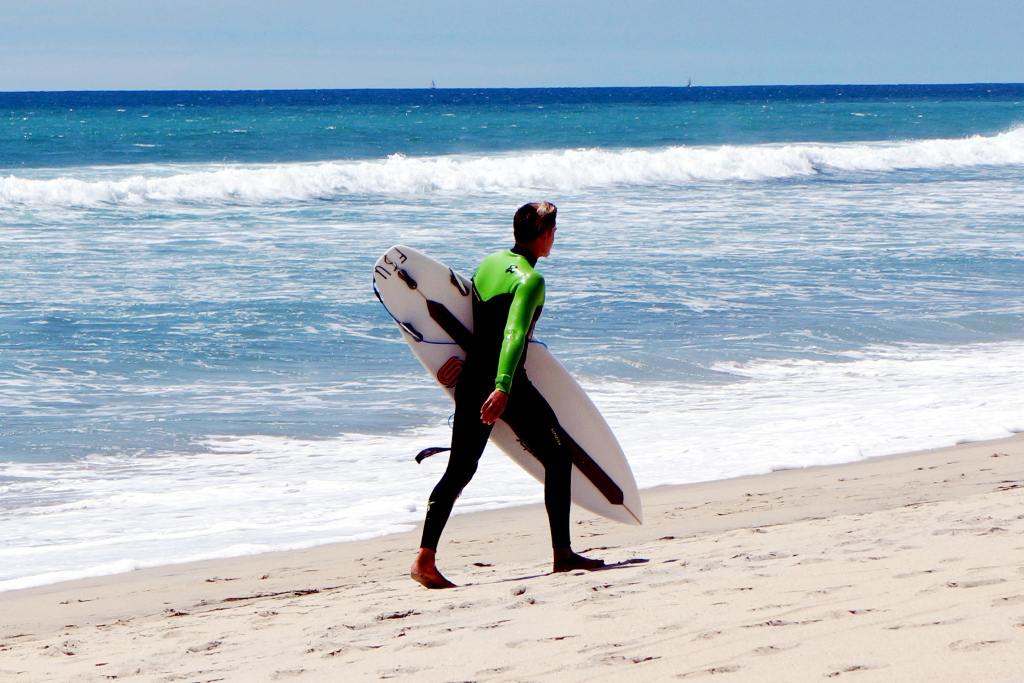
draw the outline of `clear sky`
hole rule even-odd
[[[694,85],[1024,82],[1024,0],[506,0],[73,0],[0,0],[0,90],[363,88],[428,87],[433,79],[439,87],[684,86],[690,78]]]

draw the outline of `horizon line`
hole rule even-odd
[[[857,87],[966,87],[989,86],[1024,86],[1024,82],[980,81],[963,83],[826,83],[784,84],[683,85],[591,86],[496,86],[422,87],[346,87],[244,88],[231,89],[221,88],[155,88],[151,89],[127,88],[98,89],[94,88],[42,90],[2,90],[0,95],[25,94],[152,93],[247,93],[270,92],[314,92],[369,91],[377,92],[398,91],[417,91],[434,92],[438,91],[533,90],[676,90],[746,88],[795,88],[799,87],[816,88]]]

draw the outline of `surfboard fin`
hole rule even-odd
[[[449,267],[450,276],[450,280],[452,284],[456,287],[462,296],[467,296],[471,293],[469,287],[465,286],[460,279],[453,270]]]
[[[401,268],[397,268],[395,272],[396,272],[398,276],[410,289],[415,290],[418,288],[418,284],[414,278],[405,270]]]
[[[415,457],[416,462],[419,464],[426,458],[441,452],[450,451],[450,447],[430,447],[419,452]]]

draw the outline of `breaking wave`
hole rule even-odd
[[[452,156],[413,158],[395,155],[383,160],[285,164],[276,166],[180,167],[177,172],[158,167],[140,173],[138,168],[81,169],[76,176],[41,178],[14,176],[0,177],[0,207],[125,205],[157,203],[208,204],[259,204],[283,201],[327,201],[348,196],[507,192],[518,189],[569,191],[628,186],[666,186],[725,181],[757,181],[809,176],[830,172],[889,172],[1017,165],[1024,164],[1024,126],[994,136],[893,142],[697,147],[674,147],[655,150],[613,150],[591,149],[547,151],[498,156]]]

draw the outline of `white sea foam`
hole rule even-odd
[[[265,436],[220,436],[207,439],[205,454],[129,458],[97,457],[74,463],[0,464],[0,495],[18,503],[0,511],[0,591],[160,565],[361,539],[413,528],[421,519],[424,501],[445,466],[444,454],[415,465],[411,456],[422,447],[446,443],[449,429],[443,423],[419,432],[391,436],[351,435],[317,441]],[[954,444],[961,441],[1005,436],[1024,430],[1024,410],[1019,401],[1024,373],[1024,343],[1005,343],[958,347],[911,346],[880,348],[847,355],[840,363],[800,359],[719,364],[723,384],[587,383],[589,391],[620,438],[641,488],[739,476]],[[541,501],[541,487],[501,454],[489,449],[481,469],[456,508],[465,512]]]
[[[642,486],[683,483],[763,473],[778,469],[829,464],[979,440],[1001,438],[1024,431],[1024,410],[1018,398],[1024,390],[1024,345],[1013,343],[950,347],[912,346],[881,348],[846,355],[842,362],[800,359],[718,364],[716,369],[734,380],[720,386],[675,387],[654,385],[645,389],[659,401],[637,408],[635,387],[593,386],[589,393],[606,414],[614,415],[616,430]]]
[[[76,171],[77,175],[41,178],[19,175],[0,178],[0,207],[125,205],[159,203],[214,204],[257,204],[270,202],[328,200],[349,196],[508,192],[517,189],[570,191],[621,186],[666,186],[714,181],[755,181],[816,175],[822,172],[885,172],[1024,164],[1024,127],[993,136],[894,142],[697,147],[674,147],[656,150],[616,150],[586,149],[535,152],[493,156],[455,156],[410,158],[395,154],[385,160],[282,164],[277,166],[181,167],[169,176],[166,168],[144,170],[122,167]]]

